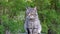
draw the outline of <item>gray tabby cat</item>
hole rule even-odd
[[[27,33],[30,34],[41,34],[41,27],[40,20],[39,20],[36,7],[34,8],[32,8],[28,7],[26,13],[26,18],[24,26]]]

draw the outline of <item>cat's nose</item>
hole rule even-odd
[[[30,18],[34,18],[34,16],[30,16]]]

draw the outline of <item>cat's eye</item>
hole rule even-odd
[[[30,15],[32,14],[27,14]]]

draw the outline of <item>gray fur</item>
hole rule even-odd
[[[42,30],[39,18],[38,19],[38,15],[37,12],[36,7],[34,8],[27,8],[26,14],[26,18],[24,26],[27,33],[28,32],[28,34],[36,34],[40,33],[41,34],[41,30]],[[27,31],[29,30],[29,32]]]

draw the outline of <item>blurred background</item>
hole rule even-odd
[[[41,20],[42,29],[42,33],[47,34],[60,34],[60,0],[0,0],[0,34],[17,34],[24,33],[25,32],[24,27],[25,15],[26,7],[29,7],[27,6],[31,7],[35,7],[36,6],[37,7],[37,11],[39,16],[40,22]]]

